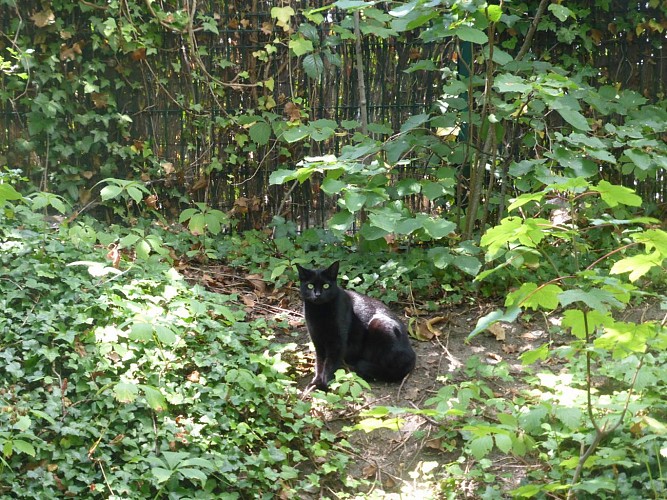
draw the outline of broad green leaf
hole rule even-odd
[[[35,458],[36,451],[33,445],[26,441],[21,439],[16,439],[11,442],[12,446],[14,450],[31,456]]]
[[[207,479],[207,475],[198,469],[179,467],[178,472],[188,479],[195,479],[200,481],[203,487]]]
[[[642,198],[636,194],[633,189],[618,185],[614,185],[605,180],[601,180],[596,187],[590,187],[591,191],[599,192],[601,197],[610,207],[614,207],[620,204],[637,207],[641,206],[642,202]]]
[[[30,427],[32,422],[30,418],[26,415],[23,415],[19,417],[13,425],[13,428],[21,432],[23,432],[27,431]]]
[[[566,107],[560,107],[555,110],[561,115],[564,120],[575,128],[580,130],[589,131],[590,127],[585,117],[578,111],[574,109]]]
[[[324,63],[321,55],[316,53],[312,53],[303,58],[303,67],[306,73],[310,78],[314,80],[319,81],[324,72]],[[315,137],[313,138],[316,140],[320,140]]]
[[[132,199],[138,204],[143,200],[143,195],[142,191],[138,188],[134,186],[128,186],[127,188],[127,192]]]
[[[528,365],[532,364],[538,360],[546,360],[548,356],[549,352],[549,345],[546,343],[535,349],[529,350],[522,353],[519,357],[523,365]]]
[[[607,312],[612,307],[622,307],[622,303],[616,299],[613,293],[605,290],[597,289],[593,289],[589,291],[585,291],[580,289],[573,289],[562,292],[559,296],[562,307],[566,307],[576,302],[580,302],[589,308],[603,312]]]
[[[354,213],[360,210],[364,205],[367,199],[367,195],[356,191],[347,191],[344,196],[344,200],[345,206],[350,212]]]
[[[554,413],[555,417],[572,430],[578,429],[581,427],[582,413],[580,409],[576,407],[562,407],[560,406],[555,408]]]
[[[446,193],[446,189],[441,183],[428,180],[422,182],[422,194],[432,201],[445,195]]]
[[[363,238],[370,241],[376,240],[384,237],[388,234],[390,234],[390,232],[372,225],[367,222],[361,226],[360,233]]]
[[[480,9],[487,17],[491,22],[498,22],[502,15],[502,7],[499,5],[495,5],[489,4],[484,8]]]
[[[476,28],[468,26],[463,25],[453,29],[452,32],[455,35],[462,41],[470,42],[478,44],[486,44],[488,41],[488,36],[482,31]]]
[[[595,348],[611,350],[613,359],[622,359],[633,353],[642,353],[646,351],[648,341],[656,336],[657,332],[655,323],[649,322],[641,324],[621,322],[617,321],[608,326],[604,326],[604,334],[594,341]]]
[[[584,311],[577,309],[572,309],[564,312],[561,324],[563,328],[570,328],[572,335],[580,339],[585,339],[588,328],[588,334],[592,335],[599,326],[612,324],[614,320],[609,312],[604,312],[596,310],[588,311],[584,317]]]
[[[110,184],[101,189],[100,194],[102,200],[105,201],[115,198],[120,195],[123,190],[122,187],[114,184]]]
[[[293,143],[301,140],[305,138],[309,135],[311,131],[309,127],[304,125],[297,125],[299,126],[291,127],[284,131],[283,136],[284,140],[289,143]]]
[[[498,434],[494,434],[494,438],[495,444],[498,449],[504,453],[508,453],[512,450],[513,444],[511,437],[509,435],[497,433]]]
[[[418,220],[414,218],[408,218],[397,221],[394,232],[400,235],[407,235],[422,227],[422,223]]]
[[[259,121],[251,126],[249,129],[249,134],[252,141],[256,144],[261,146],[266,145],[269,141],[271,135],[272,129],[268,123],[263,121]]]
[[[293,51],[296,56],[299,57],[305,54],[312,52],[314,48],[313,44],[311,41],[301,37],[296,37],[298,38],[291,39],[288,44],[289,48]],[[321,57],[320,60],[321,63]]]
[[[134,401],[137,397],[139,391],[137,385],[132,383],[119,382],[113,387],[114,395],[117,400],[122,403],[128,403]]]
[[[444,269],[454,261],[454,257],[448,248],[444,247],[437,247],[429,249],[428,254],[429,259],[432,261],[434,266],[439,269]]]
[[[352,225],[354,221],[354,214],[347,210],[342,210],[334,215],[329,221],[328,224],[329,228],[336,231],[343,232],[349,229]]]
[[[492,450],[493,446],[493,439],[491,435],[479,437],[474,439],[470,442],[469,447],[472,454],[478,460],[483,458]]]
[[[524,82],[526,82],[522,77],[510,74],[511,73],[502,73],[493,81],[494,85],[500,93],[511,92],[525,93],[531,91],[533,86]]]
[[[145,398],[149,405],[152,409],[158,412],[164,411],[167,407],[166,400],[164,396],[159,389],[152,386],[146,385],[138,385],[143,390]]]
[[[639,243],[643,243],[648,251],[655,249],[665,257],[667,257],[667,231],[659,229],[650,229],[643,232],[632,235],[632,238]]]
[[[472,256],[464,255],[457,255],[453,260],[454,266],[463,271],[471,276],[476,276],[480,269],[482,264],[478,258]]]
[[[146,323],[133,323],[130,328],[130,332],[128,336],[129,340],[137,340],[145,342],[153,339],[153,325]]]
[[[434,239],[440,239],[446,237],[456,229],[456,224],[445,219],[426,217],[420,216],[418,218],[427,234]]]
[[[526,282],[516,291],[508,294],[505,304],[506,307],[513,305],[525,308],[536,310],[541,309],[550,311],[558,307],[559,303],[558,296],[563,290],[558,286],[554,284],[550,284],[538,287],[535,283]]]
[[[494,311],[479,319],[474,330],[469,334],[466,340],[470,340],[479,333],[485,330],[490,326],[500,321],[511,323],[516,319],[521,311],[519,307],[510,307],[507,311],[499,310]]]
[[[162,483],[168,481],[171,477],[174,472],[162,467],[153,467],[151,470],[152,473],[158,481],[158,483]]]
[[[548,8],[549,11],[553,13],[555,17],[559,19],[561,22],[565,22],[569,16],[576,18],[573,12],[568,8],[562,4],[551,3]]]
[[[293,170],[280,169],[271,173],[269,177],[269,185],[279,185],[284,183],[295,179],[295,171]]]
[[[624,151],[624,155],[632,161],[638,169],[645,171],[649,170],[653,165],[652,159],[650,155],[643,151],[638,149],[632,149]]]
[[[544,192],[540,192],[538,193],[526,193],[521,195],[512,202],[507,208],[508,211],[512,211],[532,201],[540,202],[544,197]]]
[[[401,214],[390,209],[379,209],[381,210],[376,210],[369,215],[369,221],[375,226],[385,230],[389,232],[394,232],[396,227],[397,222],[403,218]]]
[[[628,278],[632,283],[646,274],[654,267],[661,267],[666,256],[657,251],[647,254],[640,254],[622,259],[614,264],[610,270],[610,274],[619,274],[630,273]]]
[[[170,327],[163,325],[155,325],[155,332],[157,337],[159,341],[167,345],[173,345],[176,341],[176,335]]]
[[[422,126],[425,123],[429,121],[430,115],[428,114],[420,114],[418,115],[413,115],[405,121],[401,127],[401,132],[404,133]]]
[[[11,185],[5,184],[0,183],[0,203],[3,203],[8,200],[17,200],[22,198],[22,195],[15,190]]]
[[[346,183],[339,180],[334,179],[330,177],[326,177],[323,181],[321,185],[321,190],[327,194],[332,195],[340,193],[347,185]]]

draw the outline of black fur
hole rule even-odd
[[[315,375],[310,385],[325,391],[336,370],[345,364],[366,380],[400,381],[415,367],[416,355],[411,346],[405,324],[379,300],[337,286],[339,262],[334,262],[329,268],[312,270],[297,265],[300,281],[300,290],[304,305],[306,324],[316,352]]]

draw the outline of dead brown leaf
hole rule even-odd
[[[55,16],[51,9],[46,9],[36,13],[32,16],[30,18],[34,23],[36,27],[41,28],[45,27],[55,22]]]
[[[266,35],[268,36],[272,34],[273,30],[273,24],[270,22],[266,21],[262,24],[261,28],[261,32]]]
[[[362,470],[362,477],[367,479],[370,478],[375,477],[377,473],[377,466],[374,464],[367,464]]]
[[[284,107],[284,112],[288,117],[290,121],[300,121],[301,117],[301,111],[299,107],[295,103],[291,102],[287,102]]]
[[[489,332],[491,332],[495,337],[497,341],[504,341],[506,337],[505,328],[505,326],[500,323],[495,323],[488,327]]]
[[[504,344],[501,346],[501,350],[507,354],[513,354],[517,352],[518,352],[518,348],[516,345],[512,344]]]
[[[246,278],[254,288],[258,294],[262,295],[266,293],[266,288],[267,290],[266,284],[260,275],[256,274],[246,275]]]

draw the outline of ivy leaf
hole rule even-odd
[[[298,38],[291,39],[288,44],[289,48],[292,50],[297,57],[301,56],[308,53],[312,52],[314,49],[313,43],[311,41],[301,37],[296,37]],[[320,60],[321,63],[321,57]]]
[[[289,31],[289,24],[291,17],[295,15],[295,11],[292,7],[286,6],[288,7],[273,7],[271,10],[271,17],[276,19],[278,25],[282,27],[284,31]]]
[[[160,390],[152,386],[146,385],[138,385],[143,390],[146,400],[151,408],[157,412],[164,411],[167,407],[166,400],[164,396],[160,391]]]
[[[601,197],[610,207],[614,207],[620,204],[637,207],[641,206],[642,202],[642,198],[635,194],[634,190],[631,189],[624,186],[614,185],[605,180],[601,180],[596,187],[590,187],[591,191],[599,192]]]
[[[263,121],[259,121],[251,126],[249,129],[249,134],[252,141],[259,146],[266,145],[269,141],[272,130],[270,125]]]
[[[113,391],[115,396],[116,400],[122,403],[129,403],[133,401],[137,398],[138,394],[138,389],[137,385],[132,383],[118,382],[114,387]]]

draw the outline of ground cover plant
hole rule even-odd
[[[256,12],[246,2],[125,0],[102,3],[55,0],[0,0],[0,409],[0,495],[17,497],[146,498],[664,498],[667,311],[665,183],[667,117],[662,60],[667,12],[664,2],[570,1],[487,2],[480,0],[388,2],[338,0],[329,4],[259,2]],[[340,370],[328,393],[301,394],[313,367],[296,289],[296,265],[325,267],[340,259],[342,285],[383,300],[406,319],[418,359],[414,373],[401,385],[368,384]]]

